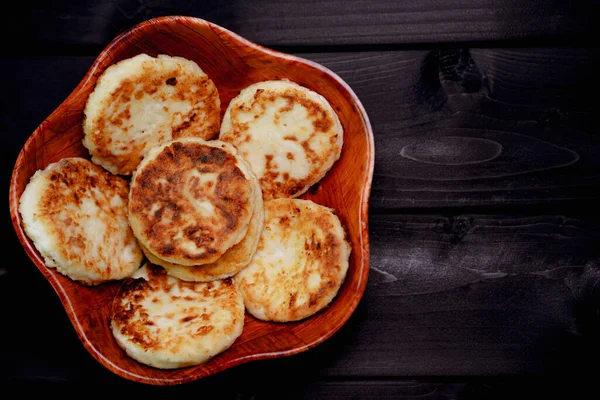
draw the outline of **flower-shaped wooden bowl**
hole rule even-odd
[[[114,373],[133,381],[161,385],[174,385],[198,379],[249,361],[287,356],[310,349],[333,335],[351,316],[364,292],[369,269],[368,206],[374,161],[373,136],[367,115],[355,94],[341,78],[316,63],[261,47],[223,28],[200,19],[181,16],[169,16],[148,20],[121,34],[103,50],[72,94],[33,132],[17,158],[10,185],[10,210],[15,230],[28,255],[57,292],[82,343],[95,359]],[[18,205],[21,194],[33,173],[64,157],[78,156],[90,158],[82,143],[82,122],[84,105],[98,78],[109,65],[140,53],[174,55],[193,60],[212,78],[219,90],[223,113],[230,101],[243,88],[258,81],[287,78],[324,95],[336,110],[344,128],[344,144],[341,157],[323,180],[302,197],[335,209],[347,229],[352,250],[348,275],[336,298],[327,308],[307,319],[292,323],[267,323],[246,315],[243,333],[230,348],[203,365],[173,370],[160,370],[143,365],[128,357],[114,341],[109,326],[109,310],[119,282],[106,283],[95,287],[85,287],[48,268],[22,229]]]

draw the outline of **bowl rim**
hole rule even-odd
[[[319,63],[294,55],[274,50],[251,41],[226,28],[201,18],[182,15],[168,15],[148,19],[136,24],[119,34],[102,49],[78,84],[71,92],[43,121],[29,136],[23,145],[15,161],[10,182],[9,203],[12,225],[24,249],[37,268],[46,278],[58,296],[82,344],[95,359],[112,372],[124,378],[138,382],[159,385],[174,385],[196,380],[250,361],[288,356],[303,352],[320,344],[331,337],[344,325],[354,312],[365,291],[368,276],[370,257],[370,247],[368,231],[369,202],[373,177],[375,148],[373,132],[366,110],[350,86],[334,72]],[[23,165],[24,151],[36,137],[37,132],[43,130],[49,119],[53,118],[57,112],[83,89],[94,76],[106,58],[111,58],[111,51],[120,46],[125,39],[152,26],[168,25],[172,23],[202,25],[215,32],[217,36],[226,35],[243,46],[254,49],[271,57],[299,63],[321,72],[341,86],[348,94],[351,101],[358,111],[366,138],[364,183],[361,184],[358,215],[360,225],[358,229],[358,240],[361,252],[357,270],[359,274],[358,292],[354,292],[353,302],[345,307],[339,322],[312,342],[288,350],[260,352],[227,360],[210,373],[187,374],[179,378],[156,378],[143,375],[121,368],[94,348],[93,344],[85,335],[70,297],[56,277],[54,272],[45,266],[44,261],[24,232],[19,211],[19,198],[16,187],[20,171],[19,166]]]

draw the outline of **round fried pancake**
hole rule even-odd
[[[111,320],[112,333],[118,344],[130,357],[144,364],[163,369],[171,369],[201,364],[230,347],[242,332],[244,321],[244,305],[240,294],[230,279],[211,282],[185,282],[167,275],[162,268],[147,263],[122,284],[113,301]]]
[[[257,250],[250,264],[239,272],[234,279],[244,298],[245,307],[249,313],[261,320],[281,322],[295,321],[311,316],[329,304],[336,295],[346,276],[351,248],[345,238],[345,232],[338,218],[330,209],[308,200],[290,199],[276,199],[265,202],[265,224]]]
[[[264,224],[264,210],[261,191],[257,180],[254,178],[255,186],[255,204],[253,212],[246,235],[239,243],[233,246],[214,262],[209,264],[193,266],[184,266],[170,263],[160,259],[142,246],[141,247],[148,260],[152,263],[162,266],[168,274],[186,281],[210,281],[227,278],[234,275],[247,265],[251,260],[256,250]]]
[[[129,226],[127,216],[129,183],[122,178],[111,174],[100,167],[83,158],[64,158],[42,170],[38,170],[31,178],[20,198],[19,210],[22,217],[24,230],[44,259],[46,266],[52,268],[74,280],[89,285],[94,285],[107,281],[121,279],[131,275],[141,265],[143,255]]]
[[[287,80],[258,82],[242,90],[229,104],[223,119],[220,132],[220,140],[232,143],[249,163],[260,182],[265,200],[282,197],[291,198],[299,196],[323,177],[340,156],[343,143],[343,129],[336,113],[326,99],[317,93]]]
[[[199,137],[205,139],[212,139],[218,135],[220,123],[220,101],[218,91],[214,83],[195,62],[183,58],[163,55],[153,58],[146,54],[141,54],[134,57],[123,60],[107,68],[97,82],[85,105],[83,126],[84,134],[83,144],[90,152],[93,161],[113,173],[128,175],[133,172],[149,149],[158,144],[182,137]]]
[[[141,245],[157,257],[171,263],[190,266],[212,263],[230,248],[241,241],[246,234],[255,204],[255,178],[246,162],[236,154],[235,148],[229,144],[218,141],[205,141],[195,138],[184,138],[162,144],[151,149],[138,168],[132,180],[129,198],[129,220],[134,233]]]

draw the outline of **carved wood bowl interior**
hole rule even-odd
[[[310,349],[330,337],[346,322],[357,306],[365,289],[369,267],[368,206],[374,161],[373,136],[367,115],[355,94],[341,78],[316,63],[261,47],[223,28],[200,19],[182,16],[168,16],[149,20],[137,25],[116,38],[102,51],[80,83],[68,97],[31,135],[17,158],[10,185],[10,209],[13,225],[20,240],[30,258],[56,291],[83,345],[97,361],[113,372],[129,380],[156,385],[172,385],[192,381],[249,361],[287,356]],[[114,341],[109,325],[110,306],[120,281],[107,283],[94,287],[83,286],[47,267],[22,229],[18,206],[20,196],[33,173],[65,157],[81,156],[89,159],[89,154],[82,144],[82,122],[84,105],[99,76],[110,64],[145,52],[152,56],[163,54],[185,57],[196,62],[216,84],[221,98],[221,116],[231,99],[243,88],[258,81],[287,78],[324,95],[337,111],[344,128],[344,144],[341,157],[323,179],[301,197],[335,209],[347,230],[352,249],[348,274],[337,296],[328,307],[308,319],[292,323],[270,323],[260,321],[246,314],[243,333],[230,348],[202,365],[172,370],[161,370],[146,366],[128,357]]]

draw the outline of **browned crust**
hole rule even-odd
[[[200,264],[211,262],[225,252],[229,248],[226,244],[231,236],[247,226],[252,209],[252,183],[237,166],[239,161],[234,155],[223,149],[192,142],[183,143],[175,141],[164,147],[155,158],[144,164],[137,172],[132,184],[130,195],[130,212],[140,224],[144,243],[149,250],[160,258],[174,258]],[[192,196],[195,201],[208,201],[214,205],[216,212],[210,217],[198,215],[192,202],[186,196]],[[190,170],[194,170],[201,174],[218,173],[216,186],[212,188],[212,181],[203,184],[197,177],[187,178]],[[191,252],[181,246],[181,240],[176,236],[183,231],[184,240],[193,242],[199,251]]]
[[[265,202],[265,211],[266,215],[265,230],[270,230],[276,227],[282,231],[282,239],[292,234],[297,234],[304,239],[301,250],[303,259],[309,261],[308,265],[300,265],[293,271],[293,275],[278,277],[276,282],[269,279],[264,269],[247,280],[242,277],[236,281],[246,300],[263,306],[268,319],[275,321],[295,321],[311,316],[327,305],[336,294],[345,277],[346,271],[342,271],[341,263],[348,260],[344,258],[347,253],[343,248],[349,248],[344,235],[337,235],[333,233],[339,230],[340,225],[336,225],[337,217],[330,210],[316,204],[310,207],[305,204],[298,205],[293,199],[279,199]],[[278,292],[284,291],[289,300],[283,308],[275,308],[262,288],[276,286]],[[321,278],[320,283],[315,290],[308,289],[310,276],[314,272],[318,272]],[[296,304],[296,299],[303,294],[308,294],[308,301],[303,304]],[[264,251],[264,242],[261,238],[257,251]]]
[[[340,133],[332,133],[335,123],[331,114],[327,112],[323,105],[312,99],[304,92],[294,87],[279,91],[258,89],[250,102],[238,104],[230,109],[231,130],[221,137],[222,140],[230,142],[237,147],[252,140],[251,136],[246,133],[250,127],[250,122],[239,122],[238,114],[251,112],[261,115],[279,99],[284,99],[286,103],[273,118],[276,125],[280,125],[279,118],[279,113],[291,110],[296,103],[302,106],[307,110],[308,119],[311,119],[314,130],[307,140],[301,141],[293,134],[286,134],[283,139],[299,142],[303,148],[308,161],[312,167],[307,177],[300,179],[284,176],[282,181],[275,181],[280,175],[277,163],[273,161],[273,155],[267,155],[264,173],[259,179],[265,200],[276,198],[291,198],[300,195],[310,186],[319,181],[327,170],[323,169],[331,159],[337,159],[342,149],[337,145]],[[331,146],[324,152],[320,154],[314,151],[310,146],[310,142],[319,135],[328,135]],[[286,155],[289,160],[293,159],[293,155]]]
[[[173,278],[169,279],[165,271],[160,267],[150,264],[146,264],[148,271],[148,280],[141,278],[136,279],[128,278],[123,281],[112,303],[111,319],[121,334],[140,348],[148,351],[155,352],[167,348],[173,352],[177,352],[179,346],[190,339],[189,337],[173,337],[166,327],[164,332],[154,329],[153,315],[142,304],[145,299],[152,295],[161,294],[168,295],[175,301],[181,297],[172,294],[176,286],[181,290],[177,291],[183,293],[190,290],[206,298],[219,298],[219,304],[224,308],[234,310],[238,308],[237,292],[231,279],[221,280],[220,284],[187,282]],[[189,310],[182,310],[181,314],[166,316],[172,319],[177,319],[179,324],[195,323],[202,322],[195,332],[189,333],[193,336],[204,336],[216,328],[209,322],[212,314],[211,310],[205,310],[201,313],[196,309]],[[233,335],[238,321],[234,318],[231,322],[219,327],[223,336]],[[191,296],[186,300],[192,300]]]
[[[79,158],[66,158],[59,161],[54,169],[50,169],[46,179],[47,185],[40,198],[36,212],[36,218],[51,226],[56,228],[52,231],[58,248],[65,260],[75,262],[82,263],[86,269],[96,272],[101,276],[111,276],[111,265],[100,265],[93,260],[86,259],[86,243],[88,239],[74,229],[80,222],[74,219],[72,214],[64,211],[70,207],[81,207],[83,199],[93,200],[98,208],[110,216],[110,220],[106,224],[106,236],[123,235],[122,228],[117,220],[127,220],[127,207],[129,184],[125,179],[111,174],[102,168],[85,159]],[[122,199],[125,206],[113,206],[110,199],[116,195]],[[135,241],[132,231],[128,230],[123,238],[127,241]],[[97,250],[99,254],[104,254],[101,244]],[[142,256],[141,250],[137,249],[140,260]]]
[[[156,257],[142,245],[141,247],[148,260],[161,266],[166,269],[169,274],[183,280],[202,281],[211,281],[233,276],[248,264],[256,250],[264,224],[264,207],[259,184],[255,179],[254,183],[256,200],[246,236],[238,243],[225,252],[221,257],[214,262],[209,264],[190,266],[183,266],[166,262]],[[187,270],[189,274],[193,274],[193,279],[187,278],[189,276],[169,270],[173,268]]]
[[[119,128],[128,134],[128,128],[124,122],[131,118],[130,103],[132,99],[140,99],[145,95],[154,96],[156,102],[166,102],[170,99],[181,101],[189,101],[192,105],[192,109],[181,123],[171,126],[172,132],[172,137],[161,137],[156,144],[169,140],[184,137],[197,137],[207,140],[215,138],[218,134],[220,126],[220,108],[215,101],[219,96],[217,87],[208,76],[184,72],[181,66],[177,64],[177,70],[173,72],[161,71],[152,65],[143,64],[144,72],[134,79],[124,79],[105,101],[114,108],[124,105],[123,111],[116,115],[108,115],[102,114],[92,121],[84,121],[84,127],[89,122],[88,140],[94,145],[90,152],[93,156],[115,166],[121,174],[130,174],[142,160],[145,154],[146,143],[136,143],[132,141],[123,145],[119,150],[121,154],[114,154],[112,150],[113,145],[111,136],[102,134],[106,128]],[[173,91],[169,96],[164,92],[158,90],[165,86],[173,87]],[[193,86],[198,87],[196,91],[189,90]],[[98,131],[100,134],[90,134]]]

